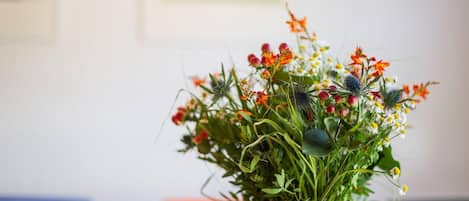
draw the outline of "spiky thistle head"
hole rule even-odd
[[[296,106],[301,109],[305,109],[309,107],[311,102],[310,94],[303,88],[301,87],[294,87],[296,88],[293,92],[291,96],[292,101],[294,104]]]
[[[394,89],[389,91],[385,94],[382,94],[382,95],[384,98],[384,103],[386,107],[390,108],[394,106],[401,100],[402,94],[402,90]]]
[[[358,94],[360,92],[361,86],[360,82],[357,77],[356,77],[352,75],[348,75],[347,77],[346,75],[345,81],[344,83],[346,88],[353,93]]]

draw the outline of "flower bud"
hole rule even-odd
[[[340,110],[339,111],[339,116],[342,117],[346,117],[349,113],[349,109],[348,108],[344,108]]]
[[[279,51],[281,52],[288,51],[289,50],[289,46],[285,43],[281,43],[279,46]]]
[[[334,113],[335,111],[335,107],[333,105],[329,105],[326,109],[326,112],[329,113]]]
[[[263,45],[262,43],[261,49],[263,53],[270,52],[271,52],[270,44],[266,43],[264,43]]]
[[[358,103],[358,97],[357,97],[353,95],[352,95],[350,96],[349,96],[347,101],[350,106],[356,106]]]
[[[322,100],[323,101],[328,99],[329,98],[329,94],[325,91],[321,91],[318,95],[321,101]]]

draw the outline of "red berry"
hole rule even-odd
[[[256,57],[257,58],[255,58],[249,63],[253,66],[256,67],[260,65],[261,63],[260,59]]]
[[[251,66],[256,66],[260,65],[260,59],[256,56],[254,54],[250,54],[249,56],[248,54],[248,61]]]
[[[335,107],[333,105],[329,105],[326,109],[326,112],[329,113],[334,113],[335,111]]]
[[[342,100],[342,96],[338,95],[337,94],[334,98],[335,102],[338,103]]]
[[[329,94],[325,91],[321,91],[318,96],[319,96],[320,100],[324,100],[323,101],[328,99],[329,98]]]
[[[279,46],[279,51],[282,52],[290,50],[289,49],[288,44],[284,43],[281,43]]]
[[[344,108],[340,110],[339,111],[339,116],[344,117],[346,117],[349,113],[349,109],[348,108]]]
[[[270,44],[266,43],[264,43],[263,45],[262,43],[261,49],[263,53],[267,52],[271,52]]]
[[[175,125],[179,125],[183,124],[184,118],[185,115],[183,111],[179,111],[174,115],[172,116],[172,120]]]
[[[349,95],[348,101],[347,99],[348,104],[352,106],[356,106],[358,103],[358,97],[351,95],[350,97]]]
[[[337,87],[333,85],[330,85],[329,88],[331,91],[336,91],[337,89]]]

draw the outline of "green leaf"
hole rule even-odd
[[[250,168],[252,172],[256,167],[260,159],[260,156],[259,155],[255,155],[253,159],[251,161]]]
[[[328,117],[324,119],[324,123],[326,128],[326,130],[331,136],[335,134],[339,125],[339,119],[335,117]]]
[[[324,131],[324,130],[316,128],[315,128],[308,130],[304,133],[303,138],[303,153],[307,155],[324,156],[328,154],[332,151],[331,141],[328,134]]]
[[[294,180],[295,179],[289,179],[285,184],[284,188],[285,186],[285,190],[286,189],[289,187]]]
[[[281,174],[275,174],[276,180],[279,187],[284,187],[285,181],[285,174],[283,169]]]
[[[293,75],[288,72],[277,72],[274,76],[274,82],[280,84],[290,83],[291,81],[295,83],[301,83],[302,85],[309,86],[313,84],[314,84],[314,80],[310,77],[304,76]]]
[[[389,145],[389,147],[384,147],[383,151],[380,154],[380,158],[378,162],[378,167],[385,171],[389,171],[393,168],[395,167],[399,167],[400,169],[400,163],[392,157],[392,149]]]
[[[283,190],[280,188],[266,188],[262,189],[262,191],[268,194],[277,194],[281,192]]]
[[[251,117],[244,112],[239,112],[238,114],[242,116],[242,118],[250,123],[252,123],[252,121]]]
[[[209,143],[208,140],[204,140],[199,144],[197,146],[199,153],[203,154],[207,154],[211,152],[210,151],[211,148]]]

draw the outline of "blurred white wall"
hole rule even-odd
[[[187,75],[216,71],[221,61],[229,64],[231,54],[240,69],[246,68],[245,55],[258,51],[258,46],[263,42],[293,41],[284,22],[288,15],[276,13],[284,4],[268,5],[280,8],[266,15],[273,15],[268,25],[239,30],[240,34],[250,33],[265,36],[265,41],[242,40],[218,42],[209,40],[202,44],[186,46],[175,38],[162,39],[167,43],[164,47],[154,43],[148,44],[141,38],[139,16],[139,2],[135,0],[60,0],[58,4],[58,16],[56,40],[45,43],[27,43],[15,41],[0,45],[0,194],[64,195],[89,197],[97,201],[159,200],[173,196],[199,196],[199,188],[210,173],[204,163],[196,160],[194,154],[181,155],[175,152],[180,146],[178,140],[183,131],[168,123],[157,143],[153,141],[163,120],[168,118],[167,114],[177,90],[184,86],[183,67]],[[469,0],[418,0],[378,1],[374,0],[340,1],[303,1],[291,0],[290,4],[298,15],[308,15],[310,25],[319,35],[320,39],[328,41],[341,58],[346,59],[356,45],[362,45],[367,53],[392,61],[391,73],[400,76],[400,82],[439,80],[442,84],[433,88],[429,100],[421,105],[409,119],[413,126],[406,139],[396,141],[397,158],[403,161],[403,174],[402,181],[410,186],[409,197],[469,197],[469,162],[467,158],[469,151],[468,91],[469,25]],[[378,179],[376,200],[392,196],[394,188]],[[215,180],[208,192],[213,194],[227,189],[226,185],[219,185]],[[253,20],[257,20],[254,13],[240,13],[240,15],[251,14]],[[224,16],[215,16],[213,20],[222,21]]]

